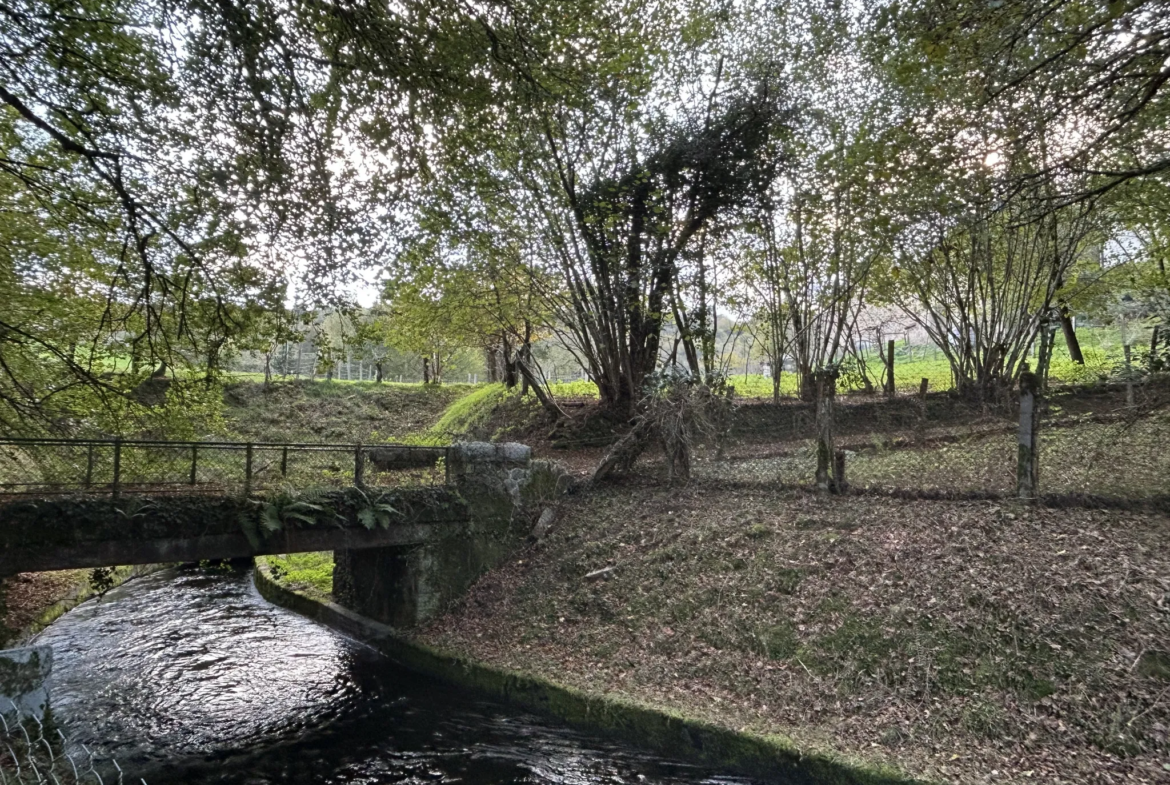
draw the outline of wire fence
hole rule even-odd
[[[0,713],[0,785],[135,785],[147,785],[145,780],[138,778],[128,778],[115,759],[96,754],[83,744],[71,742],[59,728],[50,726],[35,716],[23,716],[14,702],[13,711]]]
[[[444,483],[447,448],[395,445],[198,442],[83,439],[8,439],[0,439],[0,496],[92,495],[165,494],[246,495],[290,487],[305,489],[439,485]]]
[[[845,479],[851,489],[948,497],[1009,497],[1016,494],[1020,430],[1018,391],[1004,401],[972,402],[955,395],[868,397],[837,396],[833,406],[833,448],[843,454]],[[1037,428],[1039,494],[1050,497],[1091,497],[1105,501],[1167,504],[1170,500],[1170,383],[1164,379],[1152,379],[1140,384],[1050,390],[1042,396]],[[736,411],[727,444],[730,460],[704,463],[699,473],[723,480],[763,481],[796,486],[812,486],[816,469],[816,407],[813,403],[787,402],[779,404],[746,404]]]

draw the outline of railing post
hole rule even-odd
[[[122,439],[119,437],[114,440],[113,470],[112,487],[112,497],[115,502],[119,499],[120,492],[121,472]]]
[[[197,467],[198,445],[193,443],[192,448],[192,457],[189,480],[189,484],[192,486],[196,485],[197,481]]]
[[[355,446],[354,479],[354,486],[360,489],[364,487],[365,453],[360,443]]]
[[[246,443],[244,490],[244,497],[250,496],[252,487],[253,448],[253,443]]]
[[[85,481],[85,487],[88,491],[92,485],[92,480],[94,460],[94,446],[91,442],[87,447],[87,459]]]
[[[282,455],[281,459],[280,470],[282,477],[288,476],[287,475],[288,449],[287,445],[282,448]]]

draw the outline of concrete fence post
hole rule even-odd
[[[1033,501],[1037,498],[1039,485],[1038,446],[1039,414],[1040,408],[1039,379],[1025,364],[1020,376],[1020,416],[1018,436],[1017,495],[1022,500]]]

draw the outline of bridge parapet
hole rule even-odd
[[[530,447],[520,444],[461,443],[445,447],[138,442],[98,442],[79,440],[6,440],[0,446],[19,453],[0,466],[0,575],[29,571],[238,558],[268,554],[331,550],[335,553],[334,594],[343,605],[390,624],[408,626],[429,618],[466,591],[472,582],[523,544],[548,501],[566,491],[566,477],[554,464],[533,459]],[[245,459],[210,471],[216,452]],[[81,469],[84,482],[60,479]]]
[[[132,495],[195,494],[221,496],[250,495],[293,487],[298,489],[363,487],[380,488],[442,484],[447,480],[440,466],[451,448],[440,446],[334,444],[96,439],[30,439],[0,438],[0,499],[77,495],[122,497]]]

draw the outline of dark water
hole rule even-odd
[[[53,646],[55,662],[51,688],[53,712],[70,737],[115,757],[135,782],[143,776],[150,785],[169,783],[463,783],[473,785],[516,783],[627,783],[643,785],[748,782],[577,733],[547,721],[404,672],[376,652],[297,615],[266,603],[255,591],[248,574],[166,571],[132,582],[72,611],[40,635],[37,643]]]

